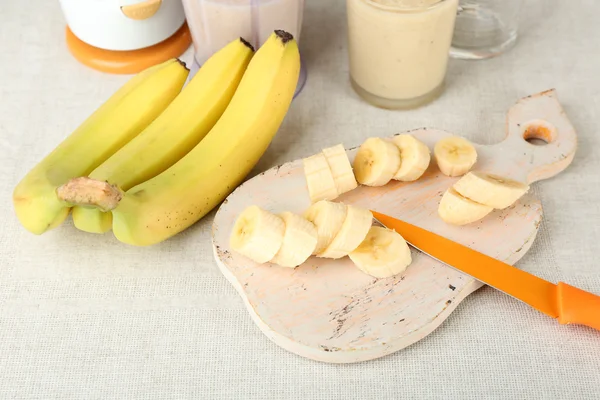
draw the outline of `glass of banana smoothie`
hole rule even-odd
[[[418,107],[432,101],[443,91],[450,48],[456,16],[458,0],[347,0],[348,42],[351,84],[357,93],[368,102],[379,107],[393,109],[402,109]]]

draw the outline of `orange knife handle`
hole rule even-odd
[[[600,330],[600,296],[595,295],[562,282],[559,282],[557,286],[558,313],[559,312],[558,320],[560,324],[576,324],[585,325]]]

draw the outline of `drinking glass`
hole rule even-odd
[[[466,59],[483,59],[492,57],[502,54],[514,45],[518,35],[518,22],[523,2],[522,0],[460,0],[456,20],[450,53],[453,58]]]
[[[406,109],[421,106],[433,100],[443,91],[458,0],[347,0],[348,40],[350,79],[353,88],[364,100],[378,107],[392,109]]]

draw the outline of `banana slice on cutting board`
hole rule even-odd
[[[354,159],[353,166],[356,179],[361,184],[369,186],[382,186],[388,183],[394,176],[400,167],[401,163],[400,152],[398,148],[393,142],[376,137],[366,139],[359,149]]]
[[[452,187],[450,187],[443,195],[438,208],[438,213],[442,220],[453,225],[465,225],[476,221],[483,218],[493,210],[493,207],[481,204],[463,196]]]
[[[316,226],[300,215],[287,211],[278,214],[285,224],[285,230],[281,247],[277,253],[270,262],[278,265],[284,267],[294,268],[306,261],[312,254],[316,247],[318,238]]]
[[[510,206],[526,193],[529,189],[529,185],[507,178],[496,175],[476,171],[468,173],[456,182],[453,186],[455,190],[463,196],[481,204],[498,209],[503,209]]]
[[[412,260],[410,249],[402,236],[393,230],[377,226],[372,226],[362,243],[353,251],[349,254],[349,258],[359,269],[367,274],[377,278],[385,278],[393,276],[403,272],[411,264]]]
[[[456,136],[452,136],[439,140],[434,147],[434,155],[439,168],[444,175],[452,177],[460,176],[468,172],[477,161],[477,152],[473,145],[467,140],[461,137]]]
[[[325,156],[332,173],[338,195],[345,193],[354,189],[358,186],[353,170],[345,149],[342,144],[338,144],[338,145],[322,149],[322,152]]]
[[[401,161],[399,168],[393,177],[393,179],[401,181],[414,181],[420,178],[429,166],[431,158],[429,148],[422,142],[417,139],[412,135],[408,134],[402,134],[393,137],[392,142],[399,148]]]
[[[342,227],[347,215],[347,208],[346,204],[322,200],[313,204],[305,211],[303,215],[306,219],[314,224],[316,228],[318,237],[317,244],[313,252],[314,255],[318,255],[330,245]]]
[[[234,224],[230,237],[230,248],[240,254],[258,263],[265,263],[271,260],[277,253],[282,245],[285,231],[285,223],[282,218],[255,205],[251,205],[242,211]]]
[[[334,177],[326,157],[322,152],[303,159],[303,165],[304,173],[311,203],[317,202],[321,200],[331,200],[336,198],[338,194]]]
[[[364,239],[368,233],[373,221],[373,217],[370,210],[350,205],[346,205],[347,209],[346,216],[340,229],[331,242],[324,250],[317,254],[318,257],[338,259],[344,257],[357,248]]]

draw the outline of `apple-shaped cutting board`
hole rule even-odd
[[[259,265],[231,251],[228,244],[232,227],[236,218],[245,207],[255,204],[273,212],[292,211],[300,214],[310,205],[301,159],[269,170],[245,182],[226,199],[216,214],[213,226],[213,242],[215,258],[222,272],[241,295],[254,321],[266,336],[285,349],[304,357],[324,362],[339,363],[359,362],[380,357],[402,349],[423,338],[440,325],[465,297],[482,286],[480,282],[413,249],[413,262],[403,274],[385,279],[376,279],[358,270],[347,257],[337,260],[312,257],[294,270],[270,264]],[[432,157],[430,167],[418,181],[405,183],[393,181],[382,187],[360,187],[334,200],[367,208],[393,216],[436,233],[510,264],[519,260],[534,242],[542,217],[542,205],[530,192],[506,210],[496,210],[481,220],[466,226],[452,226],[444,223],[437,215],[438,204],[444,191],[458,179],[443,176]],[[554,176],[566,168],[573,159],[577,145],[575,132],[556,97],[554,89],[520,99],[508,112],[506,140],[494,145],[476,145],[478,160],[473,169],[490,172],[530,183]],[[433,149],[434,143],[452,133],[431,129],[417,129],[409,132]],[[525,140],[533,138],[543,138],[548,144],[538,146]],[[357,148],[346,150],[352,162]]]

